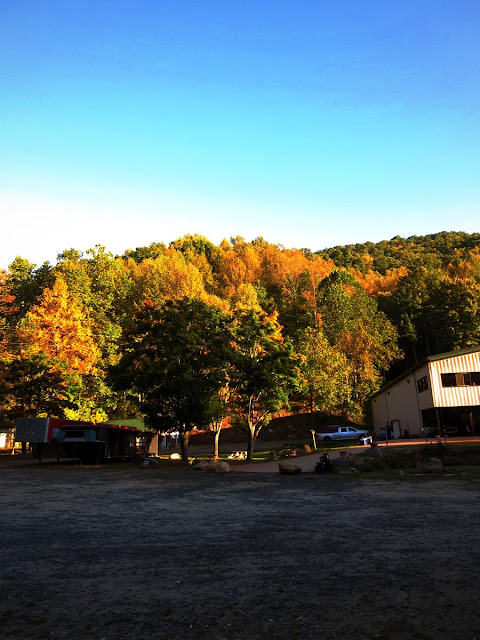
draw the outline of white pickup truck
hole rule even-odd
[[[366,430],[361,429],[349,426],[329,425],[321,432],[316,434],[316,438],[320,441],[326,442],[330,441],[347,440],[363,440],[370,437],[370,433]]]

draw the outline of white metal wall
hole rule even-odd
[[[387,422],[399,421],[401,432],[407,428],[410,434],[419,434],[422,425],[421,410],[432,406],[432,398],[430,389],[419,395],[417,389],[417,380],[427,374],[428,370],[426,366],[414,373],[407,376],[372,399],[372,414],[374,429],[379,435]]]
[[[480,352],[452,357],[441,360],[435,361],[429,363],[430,375],[434,406],[441,407],[473,406],[480,405],[480,386],[443,387],[441,380],[441,373],[457,373],[480,372]]]

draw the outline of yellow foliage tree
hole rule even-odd
[[[141,308],[145,300],[151,300],[160,305],[167,300],[173,300],[186,298],[201,299],[207,295],[204,285],[203,275],[194,264],[187,262],[183,254],[173,249],[168,249],[165,254],[152,259],[145,259],[139,264],[129,260],[129,264],[134,282],[135,298],[137,305]]]

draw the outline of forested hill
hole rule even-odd
[[[466,257],[472,249],[480,247],[480,233],[469,234],[462,232],[441,232],[424,236],[411,236],[407,238],[396,236],[390,240],[386,240],[375,243],[369,242],[335,247],[316,252],[319,256],[331,259],[336,265],[357,270],[365,274],[372,269],[384,275],[390,270],[415,264],[422,263],[429,267],[445,267],[450,263]]]
[[[116,256],[100,245],[84,254],[73,248],[60,253],[56,264],[36,266],[20,256],[0,276],[0,419],[10,420],[19,415],[51,415],[81,419],[129,418],[149,414],[153,422],[170,411],[159,408],[171,381],[207,382],[206,371],[215,378],[201,391],[176,390],[172,398],[191,397],[195,413],[190,424],[199,423],[199,394],[203,392],[206,412],[215,406],[229,417],[251,421],[241,412],[252,407],[252,398],[269,399],[269,412],[286,406],[291,395],[308,407],[360,419],[369,399],[387,377],[397,374],[426,356],[480,344],[480,234],[445,232],[426,236],[336,247],[316,253],[308,249],[291,249],[257,238],[249,242],[238,236],[216,245],[200,235],[187,235],[167,245],[157,242]],[[192,367],[201,352],[206,361],[192,379],[186,367],[187,346],[191,345]],[[158,354],[163,354],[162,371],[169,373],[164,388],[159,380]],[[152,400],[140,406],[138,400],[152,394]],[[266,416],[266,407],[257,405],[258,415]],[[144,382],[137,374],[144,367]]]

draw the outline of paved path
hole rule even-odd
[[[232,472],[250,472],[273,473],[278,473],[279,469],[278,465],[278,461],[272,462],[250,464],[246,464],[231,466]],[[320,454],[326,449],[319,448],[313,453],[305,456],[295,457],[288,460],[301,467],[302,472],[314,472],[316,463],[319,461]],[[341,451],[347,451],[353,454],[358,454],[364,452],[369,449],[369,446],[358,446],[349,448],[333,449],[327,449],[331,460],[339,457]],[[435,439],[423,439],[393,441],[389,441],[388,446],[400,446],[423,445],[436,442]],[[464,438],[466,437],[459,437],[457,438],[448,438],[448,443],[480,442],[480,437]],[[385,448],[385,442],[378,443],[378,448]]]
[[[246,464],[231,466],[232,472],[251,472],[274,473],[279,473],[279,461],[274,461],[270,462],[251,464]],[[288,461],[302,468],[302,472],[314,472],[316,464],[319,460],[320,455],[323,449],[319,449],[314,453],[304,456],[294,457],[284,461]],[[334,459],[339,457],[339,450],[329,450],[330,459]],[[357,453],[361,450],[366,449],[363,447],[354,447],[347,450],[352,453]]]

